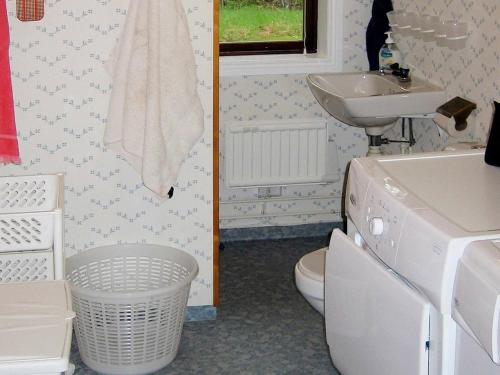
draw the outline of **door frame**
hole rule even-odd
[[[219,8],[219,0],[214,0],[213,3],[213,82],[213,169],[213,305],[217,307],[220,302],[219,279],[219,245],[220,241],[219,236]]]

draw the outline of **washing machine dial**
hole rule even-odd
[[[371,217],[369,221],[369,230],[372,235],[377,236],[381,235],[383,233],[384,229],[384,223],[382,218],[380,217]]]

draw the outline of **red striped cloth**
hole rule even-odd
[[[38,21],[42,19],[44,15],[44,0],[16,0],[16,8],[17,18],[23,22],[32,21]]]
[[[6,0],[0,0],[0,162],[7,163],[20,163],[14,113],[13,97],[11,80],[9,57],[9,30],[8,19],[6,9]]]

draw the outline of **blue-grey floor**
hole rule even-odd
[[[331,362],[325,338],[323,318],[311,308],[295,288],[293,269],[297,261],[303,254],[327,245],[327,237],[272,240],[225,242],[225,248],[220,255],[221,303],[216,321],[191,322],[185,324],[178,354],[175,360],[168,366],[156,374],[337,374]],[[96,374],[84,365],[74,350],[72,360],[77,366],[76,374]]]

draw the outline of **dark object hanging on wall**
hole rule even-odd
[[[380,49],[384,43],[386,37],[384,33],[390,29],[388,19],[386,13],[393,10],[392,0],[374,0],[372,8],[372,17],[369,22],[366,33],[366,39],[367,53],[370,69],[371,70],[379,70],[379,63],[378,58]]]
[[[494,114],[487,145],[485,153],[485,159],[486,163],[491,165],[500,167],[500,103],[494,101]]]

